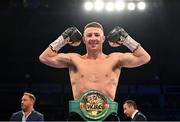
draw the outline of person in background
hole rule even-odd
[[[26,92],[25,91],[21,99],[21,109],[23,110],[13,113],[10,119],[10,121],[19,121],[23,122],[30,121],[39,121],[43,122],[44,120],[44,116],[43,114],[39,112],[34,109],[34,106],[36,99],[34,95],[30,93]]]
[[[130,117],[132,121],[147,121],[147,120],[146,116],[137,109],[137,105],[136,105],[135,101],[131,100],[126,100],[123,105],[124,114],[128,117]]]

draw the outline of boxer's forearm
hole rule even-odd
[[[40,61],[43,62],[52,60],[54,60],[50,58],[57,56],[59,54],[57,54],[59,50],[67,44],[70,43],[68,44],[73,45],[76,41],[76,45],[78,41],[79,43],[77,44],[80,44],[82,36],[81,32],[75,27],[70,27],[66,29],[56,40],[52,42],[49,46],[39,57]]]
[[[144,62],[146,63],[150,61],[151,57],[150,56],[145,50],[142,46],[138,46],[138,47],[133,53],[133,55],[139,58]]]
[[[39,56],[39,60],[42,62],[49,60],[49,58],[51,58],[58,55],[58,51],[68,43],[67,39],[64,39],[62,35],[60,36],[56,39],[56,40],[51,43],[47,49],[45,49],[45,51]],[[69,37],[68,38],[69,40]]]
[[[48,47],[48,48],[45,49],[43,53],[39,56],[39,60],[42,62],[48,61],[48,59],[49,59],[58,55],[58,54]]]

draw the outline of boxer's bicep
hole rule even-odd
[[[132,53],[125,53],[121,55],[120,61],[122,65],[122,67],[131,68],[137,67],[142,65],[146,63],[144,60],[144,57],[142,56],[137,56]]]
[[[41,60],[41,62],[49,66],[56,68],[66,68],[70,65],[71,61],[71,57],[70,54],[59,53],[59,54],[53,56],[49,56],[47,55],[45,60]]]

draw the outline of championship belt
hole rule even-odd
[[[110,98],[103,93],[99,91],[95,90],[89,90],[83,94],[79,100],[73,100],[69,101],[69,112],[74,112],[79,114],[84,120],[89,121],[102,121],[106,119],[111,113],[117,113],[118,109],[118,103],[111,100],[110,99]]]

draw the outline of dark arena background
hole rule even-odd
[[[116,11],[115,9],[108,7],[110,9],[94,9],[89,8],[85,9],[84,5],[87,0],[0,0],[0,25],[1,33],[0,52],[1,52],[0,65],[0,121],[8,121],[12,113],[21,110],[21,99],[23,92],[30,92],[36,95],[37,101],[34,108],[44,114],[46,121],[66,120],[68,116],[68,101],[73,99],[68,69],[56,69],[40,63],[39,56],[51,42],[55,40],[65,29],[71,26],[75,26],[83,33],[83,28],[88,22],[95,21],[100,22],[103,26],[105,31],[105,35],[113,28],[118,25],[122,27],[136,40],[144,47],[151,56],[151,61],[147,64],[140,67],[129,69],[124,68],[121,73],[115,99],[119,104],[119,115],[122,120],[129,120],[123,113],[122,105],[125,100],[132,99],[136,101],[139,109],[147,116],[148,120],[156,121],[157,120],[180,121],[180,62],[180,41],[179,37],[180,33],[180,0],[124,0],[125,3],[132,2],[136,3],[140,1],[147,3],[145,7],[139,10],[136,6],[134,9],[126,7]],[[82,42],[81,45],[77,47],[72,47],[67,45],[60,50],[63,52],[74,52],[84,54],[85,52],[85,47]],[[104,53],[108,54],[115,51],[124,52],[130,51],[124,46],[114,48],[110,47],[106,39],[104,46]],[[108,0],[104,0],[104,2],[108,2]],[[110,0],[113,2],[116,0]]]

